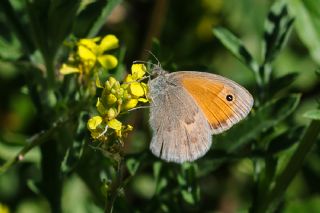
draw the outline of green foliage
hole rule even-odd
[[[320,2],[319,0],[307,0],[303,1],[299,0],[287,0],[288,4],[293,13],[296,17],[296,28],[298,36],[300,37],[302,42],[306,45],[308,49],[310,54],[315,62],[319,64],[320,54],[320,12],[315,8]]]
[[[319,136],[320,131],[319,90],[319,58],[320,44],[318,0],[292,0],[276,1],[271,5],[269,1],[237,0],[194,1],[187,4],[181,0],[169,2],[165,1],[77,0],[35,0],[31,1],[3,0],[0,4],[0,22],[3,27],[0,31],[0,89],[4,92],[0,97],[0,211],[8,209],[12,212],[133,212],[305,212],[313,212],[319,210],[320,172],[318,165],[320,161]],[[112,135],[103,143],[95,142],[88,130],[88,119],[97,114],[97,97],[103,97],[102,87],[106,87],[105,80],[119,83],[124,79],[126,67],[131,67],[133,60],[148,60],[145,49],[152,51],[165,69],[172,71],[181,70],[197,70],[215,72],[238,81],[253,94],[255,101],[254,108],[246,119],[222,134],[213,136],[213,146],[205,156],[193,162],[180,165],[164,162],[152,155],[148,148],[150,139],[147,110],[119,113],[118,120],[133,123],[133,130],[124,141],[118,140],[122,132],[116,128],[118,137]],[[79,38],[88,38],[95,42],[112,32],[119,40],[120,47],[108,49],[117,62],[115,68],[104,69],[103,64],[97,68],[100,81],[92,73],[85,76],[85,72],[62,76],[59,72],[62,65],[68,61],[72,67],[74,60],[69,52],[78,54]],[[101,120],[114,115],[109,111],[101,115]],[[149,57],[149,61],[156,63],[154,58]],[[94,139],[100,139],[100,132]]]

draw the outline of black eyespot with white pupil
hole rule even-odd
[[[226,96],[226,100],[230,102],[233,101],[233,96],[229,94],[229,95]]]

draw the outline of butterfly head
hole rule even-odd
[[[162,68],[160,64],[154,64],[154,65],[151,70],[151,76],[156,77],[161,76],[165,76],[163,75],[167,74],[167,71],[166,71]]]

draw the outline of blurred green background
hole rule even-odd
[[[69,50],[62,43],[71,36],[80,38],[113,33],[120,39],[121,47],[115,54],[119,57],[126,52],[117,69],[109,71],[120,81],[134,60],[146,60],[150,57],[145,50],[152,50],[166,70],[200,70],[219,74],[234,80],[244,86],[258,99],[260,91],[257,87],[254,75],[249,68],[235,58],[212,33],[213,27],[222,26],[236,35],[259,63],[263,61],[263,45],[265,21],[272,4],[277,1],[258,0],[199,0],[193,1],[171,0],[138,0],[116,1],[88,0],[77,1],[41,0],[1,0],[0,9],[0,164],[12,159],[27,144],[30,137],[48,128],[39,121],[52,112],[47,104],[38,107],[29,88],[45,89],[42,76],[46,69],[44,57],[46,47],[49,54],[57,55],[52,65],[56,71],[66,59]],[[114,212],[256,212],[253,206],[259,193],[259,181],[268,161],[276,161],[279,169],[291,156],[310,119],[303,117],[304,113],[317,107],[320,96],[320,81],[316,71],[320,62],[320,0],[286,0],[290,16],[295,18],[291,33],[285,46],[272,63],[273,70],[271,81],[294,71],[298,75],[282,89],[268,96],[272,100],[284,97],[284,105],[291,100],[285,98],[298,93],[302,95],[294,108],[290,108],[285,118],[277,120],[281,113],[270,111],[262,121],[271,120],[274,125],[257,129],[240,126],[243,135],[252,133],[245,145],[229,152],[228,144],[237,143],[237,126],[232,132],[213,138],[213,147],[207,155],[195,163],[179,165],[163,162],[150,155],[148,148],[151,135],[148,125],[148,110],[133,111],[125,119],[134,124],[134,129],[125,142],[126,161],[128,181],[118,191],[118,197],[114,205]],[[65,127],[66,137],[62,132],[53,136],[59,145],[56,157],[59,167],[58,176],[61,183],[61,212],[104,212],[105,192],[115,176],[114,162],[100,152],[89,147],[92,143],[85,127],[75,136],[71,134],[79,127],[75,124]],[[55,184],[43,181],[43,151],[35,146],[19,163],[0,174],[0,213],[11,212],[23,213],[50,212],[50,205],[43,184]],[[320,212],[320,149],[318,136],[317,143],[308,154],[302,167],[286,190],[276,212]],[[59,113],[70,110],[70,105],[58,101],[62,93],[54,91],[57,101],[54,110],[55,118],[59,118]],[[66,151],[71,152],[78,142],[82,147],[72,163],[66,163]],[[277,151],[270,154],[268,148],[257,149],[259,143],[281,143]],[[264,107],[268,100],[257,102],[252,112],[259,114],[259,108]],[[54,72],[59,85],[66,84],[67,77],[63,80]],[[277,169],[273,168],[274,173],[269,183],[269,187],[277,174]],[[45,171],[48,176],[58,173],[49,169]],[[88,113],[94,105],[86,107]],[[233,137],[234,141],[223,143]]]

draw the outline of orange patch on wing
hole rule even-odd
[[[205,78],[193,76],[185,76],[181,78],[181,82],[184,87],[194,99],[197,103],[205,115],[208,121],[212,126],[212,127],[216,129],[222,127],[222,125],[226,123],[228,119],[229,119],[235,115],[233,103],[231,100],[231,102],[226,100],[226,96],[229,94],[233,95],[232,88],[229,88],[221,82],[209,80]]]

